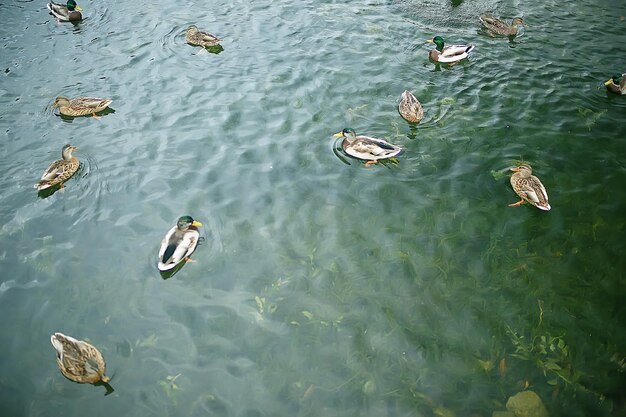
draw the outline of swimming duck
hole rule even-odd
[[[83,116],[91,114],[96,120],[101,118],[95,114],[100,112],[109,106],[113,101],[109,99],[105,99],[89,97],[78,97],[70,100],[68,97],[60,96],[55,99],[53,107],[58,107],[61,114],[67,116],[74,117]]]
[[[365,136],[357,136],[354,130],[350,128],[346,128],[332,136],[337,137],[344,137],[342,143],[342,147],[345,153],[355,158],[367,161],[365,166],[376,164],[379,160],[391,158],[399,154],[403,150],[399,146],[393,145],[382,139]]]
[[[619,75],[618,73],[604,83],[607,89],[608,90],[614,93],[622,95],[626,95],[626,73]]]
[[[68,0],[66,5],[61,5],[63,4],[53,2],[47,3],[47,7],[54,16],[61,21],[77,21],[82,20],[82,14],[80,13],[81,9],[74,0]]]
[[[199,239],[199,232],[197,228],[203,225],[201,222],[195,220],[190,216],[183,216],[178,219],[177,224],[168,231],[161,243],[158,258],[158,269],[162,272],[168,271],[174,268],[182,261],[189,261],[192,254],[196,249]]]
[[[545,188],[541,182],[537,177],[532,175],[532,167],[528,164],[522,164],[519,166],[510,169],[515,172],[511,177],[510,180],[513,190],[521,197],[521,201],[508,205],[511,206],[518,206],[522,204],[526,201],[538,208],[547,211],[551,209],[551,208],[548,202],[548,196]]]
[[[78,383],[95,383],[101,381],[107,383],[111,379],[105,375],[106,369],[106,365],[102,354],[92,345],[84,341],[77,340],[72,337],[57,332],[52,335],[50,339],[57,355],[57,364],[62,374],[67,378]]]
[[[80,163],[76,157],[72,156],[72,152],[78,149],[77,147],[67,144],[62,149],[62,159],[54,161],[44,172],[40,180],[34,187],[39,191],[41,191],[59,184],[61,188],[65,187],[63,183],[75,174],[79,167]]]
[[[199,31],[195,24],[188,27],[186,34],[186,42],[192,45],[205,47],[210,47],[218,45],[221,40],[215,36],[207,32]]]
[[[488,30],[492,34],[504,36],[516,36],[518,33],[519,26],[525,26],[525,23],[521,17],[515,17],[512,21],[510,25],[500,19],[490,16],[486,15],[484,16],[480,16],[479,18],[484,28]]]
[[[429,57],[432,61],[440,63],[455,63],[468,57],[470,53],[475,47],[474,45],[451,45],[444,48],[444,39],[440,36],[436,36],[428,41],[427,42],[436,44],[436,49],[430,50]]]
[[[398,108],[400,114],[403,118],[409,122],[414,123],[418,123],[422,120],[424,113],[421,103],[417,99],[410,91],[406,90],[402,94],[400,102]]]

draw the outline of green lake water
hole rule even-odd
[[[626,416],[626,163],[626,98],[608,94],[602,85],[612,74],[626,72],[626,4],[623,0],[543,1],[343,1],[301,0],[150,2],[79,1],[86,19],[78,24],[58,24],[47,12],[44,1],[0,0],[0,173],[3,185],[0,191],[0,415],[5,416],[443,416],[489,416],[504,408],[508,398],[525,388],[538,393],[552,416]],[[91,342],[103,352],[114,392],[105,396],[105,387],[71,383],[59,372],[49,337],[56,330]],[[204,240],[187,266],[165,281],[155,268],[160,239],[184,213],[202,222]],[[346,126],[404,147],[397,163],[369,167],[340,153],[334,134]],[[507,207],[518,199],[510,185],[508,168],[521,161],[529,162],[547,189],[553,210],[544,213],[528,205]],[[79,147],[80,170],[62,190],[42,199],[32,187],[67,142]],[[61,119],[51,105],[58,95],[111,97],[113,110],[100,119]],[[448,43],[472,43],[477,46],[468,61],[452,67],[434,65],[427,57],[431,37],[441,34]],[[486,12],[509,19],[521,14],[529,25],[515,40],[490,37],[479,28],[478,17]],[[223,38],[223,51],[217,55],[185,44],[184,33],[190,23]],[[417,127],[404,122],[396,108],[404,89],[413,91],[425,108],[425,118]]]

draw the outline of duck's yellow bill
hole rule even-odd
[[[425,41],[429,43],[434,43],[434,40],[433,39],[429,39]]]
[[[334,133],[333,137],[341,137],[343,136],[343,132],[339,132],[335,134]]]
[[[75,10],[80,11],[82,11],[82,8],[81,7],[77,5],[75,8]]]
[[[603,84],[606,86],[612,83],[612,79],[610,79],[608,80]]]
[[[192,226],[197,227],[199,227],[203,225],[201,222],[195,220],[192,222]]]

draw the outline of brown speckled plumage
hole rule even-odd
[[[109,378],[105,375],[106,369],[106,365],[102,354],[92,345],[84,341],[77,340],[71,337],[58,332],[51,335],[51,342],[57,353],[57,363],[62,374],[67,378],[75,382],[82,383],[95,383],[101,381],[108,382]]]
[[[525,201],[526,201],[538,208],[547,211],[551,209],[551,208],[548,202],[548,196],[545,188],[541,182],[536,176],[532,175],[532,169],[530,165],[526,164],[522,164],[519,166],[510,169],[515,172],[511,177],[510,180],[513,190],[520,196],[522,200],[510,206],[519,205]]]

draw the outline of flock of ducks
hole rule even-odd
[[[51,336],[51,342],[57,354],[57,363],[61,372],[66,378],[79,383],[108,383],[105,361],[101,353],[91,344],[57,332]],[[182,216],[166,234],[160,245],[157,267],[161,273],[174,272],[190,259],[200,240],[199,228],[203,224],[189,216]],[[403,149],[382,139],[356,134],[353,128],[346,128],[333,136],[343,138],[341,145],[343,150],[348,156],[365,161],[365,166],[376,164],[381,160],[393,158]],[[514,172],[510,179],[511,186],[521,199],[509,206],[518,206],[526,202],[542,210],[550,210],[546,189],[539,179],[533,175],[531,166],[526,163],[510,169]],[[68,144],[62,148],[62,158],[52,163],[44,172],[35,188],[40,191],[57,187],[62,188],[65,182],[77,172],[80,163],[72,153],[79,148]],[[69,117],[91,116],[98,119],[97,114],[110,106],[112,100],[87,97],[69,98],[61,96],[56,98],[54,105],[62,115]],[[435,48],[429,51],[429,57],[433,62],[453,65],[469,56],[475,45],[446,45],[442,36],[436,36],[427,41],[434,44]],[[516,36],[525,23],[521,17],[514,18],[510,24],[491,16],[483,16],[479,18],[483,27],[493,36]],[[418,123],[423,119],[424,111],[419,101],[409,90],[402,93],[398,107],[399,114],[410,123]],[[74,0],[68,0],[66,5],[51,2],[46,5],[48,9],[59,21],[73,22],[82,20],[81,9]],[[209,33],[201,31],[192,24],[186,31],[186,43],[207,48],[218,47],[221,39]],[[626,94],[626,74],[615,75],[604,83],[608,91],[622,95]]]

